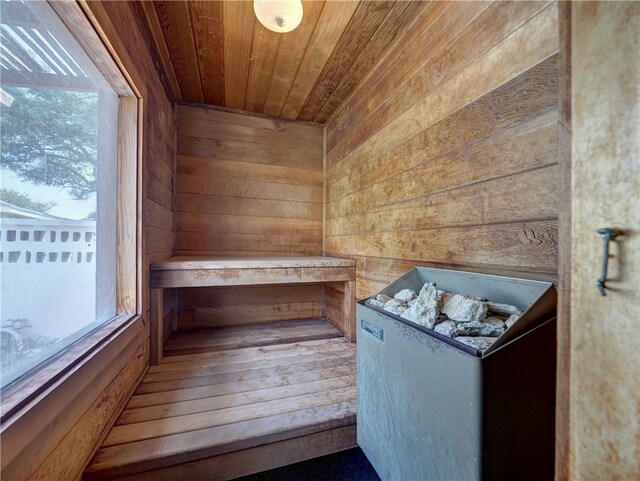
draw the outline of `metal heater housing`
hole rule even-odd
[[[358,344],[358,443],[382,480],[553,480],[554,460],[556,333],[555,321],[556,291],[552,283],[457,271],[417,267],[380,292],[389,296],[405,287],[419,291],[425,282],[436,282],[440,289],[487,298],[495,302],[514,304],[527,312],[484,355],[460,347],[458,343],[396,316],[368,306],[364,300],[357,304]]]

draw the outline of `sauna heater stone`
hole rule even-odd
[[[489,299],[493,302],[516,305],[524,313],[517,322],[509,327],[489,348],[482,352],[373,305],[365,300],[357,304],[358,339],[357,344],[358,391],[358,442],[382,480],[553,480],[556,346],[555,321],[556,291],[552,283],[449,270],[416,267],[377,294],[391,297],[406,288],[418,292],[426,282],[436,282],[438,289]]]

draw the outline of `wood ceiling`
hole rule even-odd
[[[209,1],[184,0],[141,2],[164,70],[176,100],[210,104],[295,119],[324,123],[379,58],[393,38],[401,32],[428,2],[420,1],[343,1],[303,0],[304,16],[301,25],[293,32],[282,34],[271,32],[260,24],[254,16],[252,1]]]

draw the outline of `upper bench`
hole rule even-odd
[[[151,309],[151,365],[157,365],[163,358],[163,346],[170,332],[177,329],[176,319],[165,318],[163,293],[166,288],[210,287],[223,286],[241,286],[338,282],[344,282],[344,291],[342,305],[342,319],[337,320],[326,317],[343,332],[349,341],[355,341],[355,287],[356,269],[354,260],[319,256],[315,257],[259,257],[241,258],[195,257],[180,256],[153,263],[150,267]]]
[[[179,256],[151,264],[150,288],[169,288],[219,286],[234,286],[268,284],[285,284],[351,281],[355,279],[355,261],[347,259],[320,256],[310,257],[261,257],[239,258],[197,257]]]

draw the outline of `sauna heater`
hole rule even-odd
[[[357,435],[359,444],[382,480],[552,480],[554,467],[555,361],[556,332],[555,328],[556,291],[552,283],[457,271],[416,267],[379,292],[390,296],[406,287],[418,292],[425,282],[436,282],[439,289],[480,297],[521,307],[525,314],[482,353],[381,309],[372,307],[364,300],[357,304],[358,339],[357,344],[358,393]]]

